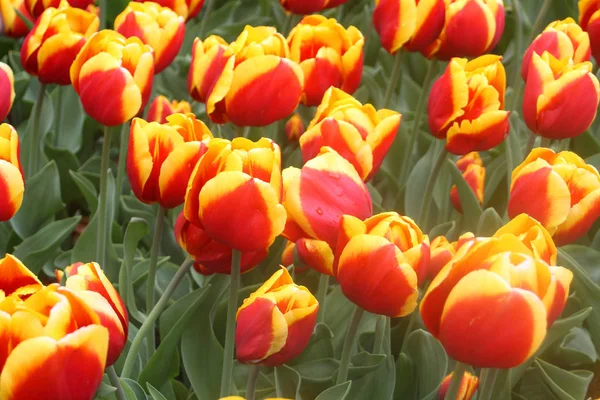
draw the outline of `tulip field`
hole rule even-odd
[[[0,400],[600,400],[600,77],[600,0],[0,0]]]

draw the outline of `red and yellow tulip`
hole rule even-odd
[[[8,115],[12,107],[15,98],[14,81],[14,75],[12,69],[6,64],[0,61],[0,121],[4,120]]]
[[[297,142],[302,134],[305,132],[305,127],[302,118],[299,114],[295,113],[285,124],[285,132],[287,137],[290,142]]]
[[[197,38],[194,42],[192,53],[192,61],[188,76],[188,89],[193,99],[206,104],[206,111],[213,122],[222,123],[229,121],[239,126],[265,126],[292,115],[302,96],[304,79],[301,67],[289,59],[289,49],[285,38],[272,27],[253,27],[247,26],[234,42],[228,45],[223,39],[217,36],[211,36],[203,41]]]
[[[590,127],[595,118],[600,98],[600,86],[597,78],[592,72],[592,64],[588,62],[575,64],[569,59],[559,60],[547,51],[540,55],[533,53],[527,76],[523,100],[523,113],[524,119],[529,129],[540,136],[552,139],[559,139],[570,138],[580,135]]]
[[[94,0],[24,0],[25,5],[27,9],[35,19],[39,18],[48,8],[61,8],[67,6],[73,7],[81,9],[86,9],[96,1]]]
[[[136,118],[132,121],[129,141],[127,161],[127,171],[132,189],[137,198],[148,204],[158,202],[162,207],[171,208],[183,204],[188,181],[197,163],[208,148],[208,143],[212,139],[212,135],[204,123],[196,119],[193,114],[175,114],[167,118],[169,122],[165,125]],[[182,135],[178,130],[184,131]]]
[[[333,8],[341,5],[347,2],[349,0],[278,0],[284,9],[292,13],[299,14],[310,14],[322,11],[329,8]]]
[[[310,160],[300,169],[293,167],[286,168],[283,172],[284,198],[283,204],[287,212],[287,220],[283,234],[288,239],[296,243],[298,253],[306,264],[322,273],[333,276],[333,251],[336,247],[340,218],[346,214],[364,220],[372,215],[372,202],[368,191],[361,178],[351,164],[331,148],[325,147],[318,156]]]
[[[484,195],[484,187],[486,171],[478,152],[471,152],[460,158],[456,163],[457,167],[462,173],[463,177],[477,198],[479,203],[483,205]],[[456,185],[453,185],[450,192],[451,203],[458,212],[462,213],[462,207]]]
[[[201,10],[204,4],[204,0],[153,0],[157,3],[164,7],[167,7],[173,10],[187,21],[197,16]]]
[[[170,8],[161,6],[154,2],[138,2],[132,1],[127,6],[116,18],[114,25],[116,31],[126,37],[138,37],[144,43],[152,47],[154,51],[155,73],[161,72],[174,60],[182,45],[185,33],[185,19]]]
[[[24,0],[0,0],[0,27],[3,27],[2,31],[7,37],[18,38],[25,36],[29,31],[28,26],[16,12],[16,8],[27,19],[29,23],[33,24],[33,18],[28,10]]]
[[[377,173],[382,162],[393,142],[400,126],[401,116],[398,112],[386,109],[377,110],[370,104],[363,105],[350,95],[337,88],[330,88],[325,94],[323,100],[307,130],[300,138],[300,144],[304,160],[307,161],[317,156],[323,147],[327,146],[333,149],[352,164],[364,181],[368,181]]]
[[[22,203],[25,185],[23,172],[20,161],[20,148],[19,139],[16,130],[10,125],[5,123],[0,125],[0,195],[2,199],[2,205],[0,208],[0,221],[6,221],[12,218],[19,209]]]
[[[129,120],[142,111],[149,99],[151,93],[154,73],[154,65],[153,52],[151,47],[142,43],[138,37],[127,38],[116,32],[109,30],[104,30],[95,34],[83,47],[77,56],[70,70],[71,81],[75,90],[79,95],[85,112],[100,123],[107,126],[116,126]]]
[[[432,281],[435,277],[452,258],[456,252],[456,243],[450,243],[445,236],[439,236],[431,241],[430,248],[430,259],[425,276],[425,281]]]
[[[334,19],[328,19],[320,15],[311,15],[303,18],[300,22],[291,32],[287,40],[290,48],[290,59],[299,64],[302,69],[304,77],[304,92],[302,96],[302,104],[309,106],[315,106],[320,104],[326,91],[333,86],[351,94],[358,89],[362,78],[364,37],[360,31],[352,25],[347,30]]]
[[[319,307],[318,301],[305,287],[294,284],[291,277],[286,269],[282,267],[257,290],[244,300],[242,305],[238,310],[235,340],[237,360],[242,363],[272,366],[278,366],[284,364],[298,356],[304,349],[308,343],[314,328]]]
[[[597,61],[600,56],[600,1],[596,0],[579,0],[578,4],[579,12],[579,23],[582,29],[588,33],[591,47],[591,51]]]
[[[492,237],[499,237],[508,234],[518,237],[524,245],[528,247],[533,253],[535,257],[540,259],[551,265],[555,265],[557,261],[557,248],[550,234],[538,221],[526,214],[519,214],[497,231]]]
[[[446,149],[450,152],[458,155],[462,155],[475,151],[483,151],[491,149],[501,143],[509,133],[509,112],[504,110],[506,83],[506,75],[500,56],[486,55],[470,61],[465,59],[453,58],[449,63],[443,75],[435,82],[429,95],[428,109],[430,132],[439,139],[446,139]]]
[[[571,59],[576,64],[590,60],[591,51],[590,46],[590,39],[587,33],[571,18],[560,21],[555,21],[549,24],[533,41],[525,53],[522,64],[521,73],[522,78],[526,81],[533,53],[541,55],[546,51],[553,55],[557,60],[566,60]]]
[[[180,101],[174,100],[170,102],[165,96],[159,95],[150,104],[146,120],[149,122],[157,122],[163,124],[167,122],[167,116],[178,113],[187,114],[192,112],[190,103],[184,100]]]
[[[564,151],[557,154],[549,148],[536,148],[528,156],[523,163],[513,170],[510,196],[508,206],[508,213],[510,217],[514,217],[521,213],[525,213],[539,221],[552,235],[555,242],[559,245],[571,243],[585,235],[592,225],[600,216],[600,175],[594,167],[588,164],[576,154],[568,151]]]
[[[99,30],[99,18],[93,13],[78,8],[68,7],[64,4],[59,8],[47,8],[41,15],[25,39],[21,48],[20,57],[23,68],[31,75],[38,76],[40,82],[47,84],[53,83],[63,85],[71,85],[70,69],[80,50],[90,38]]]
[[[425,51],[440,35],[444,26],[446,13],[446,6],[443,0],[376,0],[373,16],[373,24],[380,37],[381,44],[390,54],[394,54],[401,49],[405,49],[409,51]]]
[[[463,376],[457,395],[456,400],[471,400],[475,394],[479,385],[479,379],[474,375],[466,371]],[[443,379],[438,390],[438,400],[444,400],[449,389],[450,385],[453,376],[452,372]]]
[[[267,249],[284,229],[286,218],[286,211],[281,204],[282,194],[281,155],[279,146],[270,139],[262,138],[255,143],[243,137],[230,141],[223,139],[213,139],[209,144],[208,151],[197,164],[188,184],[184,206],[185,216],[189,221],[203,229],[209,237],[226,246],[244,252],[261,251]]]

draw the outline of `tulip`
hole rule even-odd
[[[64,269],[68,276],[65,283],[65,287],[77,293],[98,315],[100,319],[100,324],[109,330],[109,342],[106,365],[111,366],[118,358],[126,344],[128,332],[128,314],[125,306],[120,296],[97,263],[86,263],[88,264],[77,263]]]
[[[229,397],[224,397],[219,400],[246,400],[242,397],[238,396],[227,396]],[[277,397],[279,398],[266,398],[263,400],[292,400],[290,399],[281,398]]]
[[[575,64],[590,60],[590,39],[587,33],[571,18],[560,21],[554,21],[545,28],[544,31],[535,38],[525,53],[522,64],[521,75],[526,82],[533,53],[540,55],[547,51],[559,60],[565,60],[572,59]]]
[[[284,9],[292,13],[299,14],[310,14],[322,11],[329,8],[333,8],[341,5],[347,2],[349,0],[278,0]]]
[[[319,306],[317,300],[305,287],[294,284],[291,277],[284,267],[278,271],[257,290],[244,300],[242,305],[237,312],[237,322],[235,335],[236,357],[239,362],[249,364],[258,364],[270,366],[277,366],[287,363],[299,355],[307,345],[314,329]]]
[[[29,0],[24,0],[25,5],[27,9],[35,19],[39,18],[48,8],[61,8],[61,3],[65,2],[67,6],[73,7],[81,9],[87,9],[90,5],[94,3],[94,0]]]
[[[149,122],[157,122],[163,124],[167,122],[167,117],[173,114],[180,113],[186,114],[191,112],[191,105],[186,101],[180,101],[174,100],[171,102],[164,96],[161,95],[156,97],[152,103],[150,104],[148,114],[146,120]]]
[[[425,276],[425,280],[433,280],[435,277],[441,270],[452,258],[456,252],[455,244],[450,242],[443,236],[439,236],[431,241],[430,248],[430,259]]]
[[[10,125],[5,123],[0,125],[0,195],[3,200],[2,207],[0,207],[0,221],[6,221],[12,218],[19,209],[22,203],[25,185],[23,172],[20,162],[20,149],[19,140],[16,130]]]
[[[145,106],[151,93],[154,71],[153,53],[151,47],[143,44],[139,38],[133,37],[127,39],[119,33],[109,30],[103,30],[93,36],[83,47],[77,56],[70,70],[71,81],[75,90],[79,95],[86,113],[103,125],[110,126],[119,125],[129,120],[139,113]]]
[[[12,107],[13,102],[15,97],[14,82],[14,76],[11,68],[6,64],[0,61],[0,121],[4,120],[8,115]]]
[[[183,212],[177,218],[174,229],[176,239],[179,244],[195,261],[194,268],[200,273],[204,275],[210,275],[215,273],[224,274],[231,274],[232,253],[232,249],[214,240],[200,227],[187,220]],[[249,272],[268,256],[268,249],[241,253],[241,273]]]
[[[457,166],[462,173],[463,177],[477,198],[480,204],[483,205],[484,195],[484,187],[486,170],[478,153],[476,152],[471,152],[459,159],[456,163]],[[462,213],[462,207],[456,185],[453,185],[450,192],[450,197],[453,207],[460,213]]]
[[[281,264],[285,266],[289,266],[294,264],[295,243],[288,240],[286,240],[286,243],[283,250],[281,258]]]
[[[588,33],[591,47],[591,51],[597,61],[600,56],[600,23],[599,25],[600,17],[600,2],[597,0],[581,0],[578,2],[579,14],[579,23],[582,29]]]
[[[291,115],[299,103],[303,90],[303,73],[298,64],[288,59],[289,51],[285,38],[276,32],[274,27],[253,27],[247,26],[234,42],[229,45],[220,37],[212,36],[203,41],[197,38],[194,42],[192,52],[192,61],[188,76],[188,89],[193,99],[206,104],[207,115],[216,123],[224,123],[229,121],[239,126],[265,126]]]
[[[305,131],[305,127],[301,117],[299,114],[295,113],[285,124],[285,132],[287,137],[290,142],[297,142],[300,137]]]
[[[373,15],[373,24],[380,37],[381,43],[385,50],[392,55],[404,47],[409,51],[425,51],[439,36],[444,26],[446,11],[446,6],[443,0],[376,0]]]
[[[182,45],[185,33],[185,19],[169,8],[161,6],[154,2],[138,2],[132,1],[127,6],[116,18],[114,23],[116,31],[126,37],[138,37],[144,43],[152,47],[155,57],[155,64],[154,69],[156,74],[162,71],[175,59]]]
[[[321,154],[309,161],[300,169],[292,167],[286,168],[283,172],[284,198],[283,204],[287,212],[287,220],[283,234],[288,239],[295,242],[304,262],[321,273],[333,276],[333,251],[336,247],[340,218],[346,214],[364,220],[372,215],[372,203],[368,190],[358,174],[351,164],[336,152],[327,147],[322,149]],[[310,262],[318,259],[318,263]]]
[[[429,332],[441,342],[449,356],[460,362],[483,368],[512,368],[522,363],[536,352],[544,339],[546,332],[563,310],[567,299],[572,273],[565,268],[553,266],[536,257],[533,251],[516,236],[505,234],[496,238],[471,241],[471,245],[463,247],[435,278],[421,301],[420,310],[423,321]]]
[[[212,139],[207,152],[198,162],[188,184],[184,205],[185,217],[194,224],[201,227],[209,237],[226,246],[244,252],[261,251],[267,249],[284,229],[286,217],[285,209],[281,204],[282,189],[281,174],[281,154],[278,144],[264,137],[255,143],[243,137],[230,141],[223,139]]]
[[[525,213],[539,221],[550,233],[558,246],[571,243],[584,236],[593,224],[600,216],[600,175],[594,167],[588,164],[575,153],[564,151],[557,154],[550,149],[542,148],[536,148],[529,155],[522,164],[513,170],[510,195],[508,206],[508,214],[512,218],[521,213]]]
[[[69,71],[79,51],[90,38],[99,28],[99,18],[93,13],[81,9],[64,6],[60,8],[47,8],[41,15],[34,26],[25,39],[21,48],[20,57],[23,68],[31,75],[38,76],[41,83],[67,85],[71,84],[71,79]]]
[[[307,130],[300,138],[300,144],[304,160],[308,161],[318,155],[322,147],[329,146],[352,164],[364,181],[369,181],[377,172],[396,136],[401,122],[401,115],[395,111],[384,109],[378,111],[370,104],[363,105],[350,95],[336,88],[330,88],[325,94],[323,100]]]
[[[291,32],[288,38],[288,42],[290,49],[290,59],[299,64],[302,69],[304,77],[304,92],[302,96],[302,104],[309,106],[319,105],[326,91],[331,87],[340,88],[349,93],[353,93],[358,89],[362,77],[364,36],[356,27],[350,26],[347,30],[334,19],[328,19],[320,15],[311,15],[303,18],[300,22]]]
[[[15,8],[27,19],[29,23],[33,24],[33,18],[28,10],[24,0],[0,0],[0,28],[2,28],[0,32],[9,37],[18,38],[25,36],[29,31],[27,24],[16,12]]]
[[[157,202],[164,208],[172,208],[183,204],[188,181],[196,164],[207,150],[209,140],[213,137],[205,125],[191,114],[185,115],[179,113],[179,117],[191,118],[199,125],[201,138],[188,140],[178,132],[174,126],[153,122],[149,123],[139,118],[135,118],[131,125],[127,159],[127,172],[134,194],[143,202],[150,204]]]
[[[475,394],[477,390],[479,383],[479,379],[475,376],[468,372],[465,372],[462,379],[457,396],[456,400],[471,400]],[[443,379],[438,390],[438,400],[444,400],[448,391],[453,376],[452,372]]]
[[[503,0],[446,0],[446,12],[444,26],[440,35],[424,53],[429,57],[435,57],[441,60],[448,60],[453,57],[467,57],[471,58],[481,56],[492,51],[500,39],[504,30],[505,20],[505,13]]]
[[[473,151],[483,151],[491,149],[501,143],[509,133],[509,112],[504,110],[504,97],[506,86],[506,74],[500,56],[486,55],[470,61],[456,58],[451,60],[443,75],[435,82],[430,93],[428,105],[429,125],[431,133],[439,139],[446,139],[446,148],[449,152],[459,155],[464,155]]]
[[[558,60],[550,53],[544,52],[541,56],[534,52],[532,56],[524,92],[523,103],[523,114],[525,122],[531,131],[546,138],[555,139],[571,138],[583,133],[590,127],[595,118],[600,98],[600,86],[598,80],[592,72],[592,64],[588,62],[575,64],[570,60]]]
[[[154,2],[159,4],[164,7],[167,7],[171,9],[181,16],[187,21],[197,16],[202,8],[204,4],[204,0],[154,0]]]
[[[10,254],[6,254],[4,258],[0,260],[0,289],[5,297],[13,295],[20,298],[25,298],[40,290],[43,286],[35,274],[34,274],[17,258]]]
[[[555,265],[557,261],[557,248],[549,232],[536,220],[526,214],[519,214],[496,232],[492,237],[499,237],[503,235],[508,234],[518,237],[524,245],[526,245],[533,253],[535,257],[540,259],[551,265]]]

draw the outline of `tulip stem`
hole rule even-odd
[[[395,55],[394,63],[392,69],[392,74],[386,90],[383,104],[383,108],[388,108],[390,104],[391,99],[394,92],[399,83],[399,79],[401,74],[401,69],[402,51],[400,48]]]
[[[120,139],[117,173],[115,191],[115,204],[119,204],[120,197],[122,193],[123,182],[124,180],[129,138],[129,123],[122,124]],[[120,207],[116,207],[117,212]]]
[[[245,396],[247,400],[255,400],[255,395],[257,379],[260,371],[260,365],[256,364],[251,366],[248,376],[246,391]]]
[[[447,158],[448,153],[444,145],[438,154],[428,179],[424,194],[423,201],[419,216],[419,225],[424,231],[428,228],[431,204],[433,199],[433,191],[441,169]]]
[[[550,148],[551,146],[551,139],[543,137],[542,137],[540,145],[540,147],[545,148]]]
[[[39,89],[32,113],[32,133],[31,148],[28,161],[28,171],[26,171],[28,177],[32,176],[39,170],[40,148],[40,133],[39,126],[44,98],[46,84],[40,83]]]
[[[102,268],[107,268],[106,261],[106,251],[108,231],[107,222],[107,186],[110,152],[111,136],[109,127],[105,125],[101,158],[100,179],[100,183],[98,205],[97,213],[98,219],[97,243],[96,256],[97,261]]]
[[[453,400],[457,399],[461,383],[462,383],[463,377],[466,370],[467,365],[457,361],[455,367],[452,377],[450,385],[445,397],[445,400]]]
[[[347,380],[351,356],[356,342],[358,330],[364,311],[360,306],[356,306],[346,334],[341,357],[339,372],[337,378],[336,385],[343,383]]]
[[[188,272],[194,263],[193,259],[188,257],[181,265],[162,295],[143,323],[134,339],[128,352],[125,360],[121,376],[123,378],[130,378],[134,364],[137,358],[139,350],[143,340],[147,336],[149,331],[153,333],[154,327],[154,323],[158,318],[167,305],[169,300],[177,288],[179,284]]]
[[[115,370],[114,366],[109,366],[106,370],[107,375],[111,383],[114,387],[116,387],[115,395],[117,400],[126,400],[126,397],[124,392],[119,378]]]
[[[390,326],[390,318],[386,316],[382,315],[377,315],[377,318],[375,330],[373,350],[372,354],[383,354],[383,345],[384,339]]]
[[[537,137],[532,131],[529,135],[527,145],[525,156],[526,157],[532,150],[534,148]]]
[[[98,4],[100,11],[100,30],[102,30],[106,28],[107,10],[107,0],[98,0]]]
[[[201,22],[198,36],[202,39],[204,39],[205,30],[208,20],[213,8],[214,4],[214,0],[208,0],[206,6]]]
[[[528,43],[532,42],[535,38],[541,29],[542,25],[553,0],[544,0],[544,2],[538,13],[535,21],[532,27]]]
[[[492,397],[494,387],[499,370],[496,368],[482,368],[480,375],[480,382],[481,384],[478,397],[479,400],[490,400]]]
[[[323,322],[324,320],[326,308],[326,300],[329,283],[329,275],[325,274],[321,274],[319,281],[317,292],[317,298],[319,306],[319,310],[317,318],[317,322]]]
[[[152,246],[150,254],[150,258],[146,283],[146,313],[149,313],[155,305],[155,284],[157,264],[160,245],[166,212],[167,211],[164,207],[159,206],[156,218],[154,234]],[[148,356],[151,356],[155,350],[155,342],[154,329],[150,329],[147,342],[146,343]]]
[[[59,138],[61,126],[61,118],[62,114],[63,100],[62,87],[60,86],[55,89],[56,93],[57,92],[55,117],[54,126],[54,144],[57,148],[59,144]]]
[[[228,303],[227,314],[225,343],[223,361],[222,378],[220,392],[220,397],[225,397],[229,395],[231,388],[234,359],[234,345],[236,322],[236,316],[238,297],[238,293],[240,285],[241,253],[240,250],[232,249],[232,256],[230,282]]]

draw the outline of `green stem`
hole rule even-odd
[[[535,21],[532,28],[528,42],[529,44],[534,40],[541,28],[547,13],[548,12],[552,2],[552,0],[544,0],[544,2],[538,13]]]
[[[294,18],[294,14],[290,13],[288,13],[283,25],[280,33],[285,36],[289,34],[291,26],[292,26],[292,22]]]
[[[229,396],[231,389],[234,359],[234,345],[236,322],[236,316],[238,297],[238,293],[240,286],[241,252],[233,248],[232,253],[232,257],[230,281],[227,316],[225,343],[223,361],[222,378],[220,392],[220,397],[224,397]]]
[[[329,283],[329,275],[325,274],[321,274],[320,277],[317,292],[317,299],[319,306],[319,310],[317,318],[317,322],[323,322],[324,320],[326,308],[326,300]]]
[[[146,285],[146,314],[155,306],[155,284],[157,264],[165,217],[167,209],[159,205],[155,223],[155,228],[149,263]],[[146,344],[147,344],[147,352],[150,357],[155,352],[155,340],[153,326],[150,330]]]
[[[382,315],[377,315],[377,319],[376,324],[374,337],[373,354],[383,354],[383,343],[387,332],[386,332],[388,325],[389,317]]]
[[[478,399],[481,400],[490,400],[492,397],[493,391],[497,376],[500,370],[496,368],[483,368],[480,374],[480,383]]]
[[[139,350],[143,340],[146,338],[149,332],[153,332],[154,328],[154,323],[158,318],[166,307],[168,302],[182,280],[188,272],[194,263],[193,259],[188,257],[181,265],[162,295],[140,328],[132,343],[125,360],[121,376],[123,378],[130,378],[135,361],[138,355]]]
[[[245,396],[246,396],[246,400],[255,400],[256,392],[255,394],[257,380],[260,370],[260,365],[256,364],[251,367],[249,372]]]
[[[340,362],[340,367],[336,383],[336,385],[343,383],[347,380],[351,356],[356,342],[358,330],[364,311],[360,306],[356,306],[346,334]]]
[[[105,125],[101,158],[100,183],[98,205],[98,223],[97,242],[96,255],[97,261],[102,268],[106,268],[107,238],[109,233],[107,217],[107,186],[109,165],[111,136],[109,127]]]
[[[402,51],[400,48],[395,55],[394,63],[392,69],[391,79],[388,81],[383,104],[383,108],[388,108],[393,94],[395,90],[398,85],[401,73],[401,69]]]
[[[100,30],[102,30],[106,28],[107,10],[107,0],[98,0],[98,5],[100,9]]]
[[[532,132],[530,132],[528,139],[527,146],[526,150],[525,157],[531,152],[535,145],[535,140],[536,142],[537,136]]]
[[[27,173],[28,177],[32,176],[39,170],[40,150],[40,133],[39,126],[43,103],[45,96],[44,97],[46,84],[40,83],[39,89],[33,111],[32,126],[32,137],[30,153],[28,161],[28,169]]]
[[[117,172],[115,191],[115,204],[118,205],[122,191],[123,184],[125,173],[127,156],[129,136],[129,124],[125,122],[122,126],[121,130]],[[120,207],[116,207],[117,212]],[[114,219],[118,218],[117,214]]]
[[[106,372],[111,383],[114,387],[116,387],[115,395],[117,400],[126,400],[126,396],[124,392],[119,378],[115,370],[114,366],[111,366],[106,369]]]
[[[466,369],[466,364],[457,361],[455,367],[450,385],[448,390],[445,396],[445,400],[456,400],[459,392],[461,383]]]
[[[199,32],[198,36],[202,39],[204,39],[205,29],[210,15],[214,6],[214,0],[208,0],[206,6],[204,13],[202,17],[201,23],[199,28]]]
[[[55,117],[54,130],[55,132],[54,137],[54,141],[55,147],[59,147],[59,138],[61,127],[61,118],[63,103],[62,87],[60,86],[56,88],[57,93]]]
[[[542,137],[540,145],[540,147],[550,148],[551,144],[551,139],[543,137]]]
[[[515,57],[515,66],[513,72],[512,83],[511,87],[513,88],[512,103],[510,110],[515,111],[520,95],[521,83],[521,78],[520,74],[521,70],[521,60],[523,56],[523,25],[522,20],[521,5],[519,0],[512,0],[512,3],[515,16],[515,32],[516,38],[514,42],[516,59]]]
[[[429,221],[430,211],[433,195],[434,188],[438,178],[441,169],[447,158],[448,153],[444,145],[438,154],[434,164],[425,189],[423,201],[418,220],[420,226],[423,230],[427,229]]]

